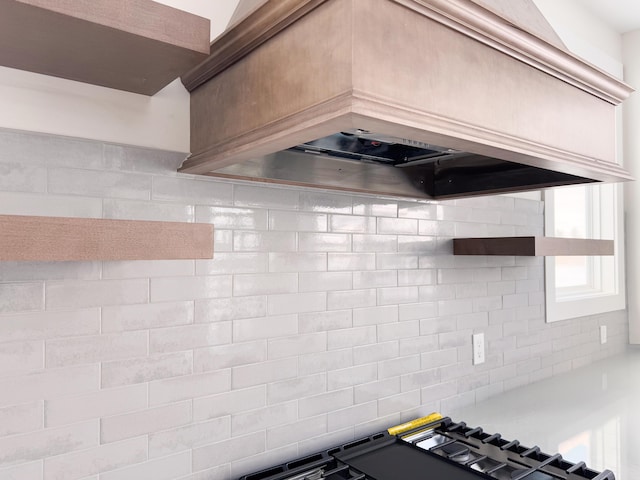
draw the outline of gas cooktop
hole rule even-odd
[[[590,469],[582,462],[574,464],[563,459],[560,454],[550,455],[544,453],[536,446],[529,448],[522,445],[516,440],[510,441],[501,438],[500,434],[487,434],[479,427],[471,428],[463,422],[457,423],[438,414],[433,415],[391,428],[386,431],[306,457],[243,477],[239,480],[339,480],[343,479],[366,480],[473,480],[485,479],[516,480],[615,480],[614,474],[608,470],[598,472]]]

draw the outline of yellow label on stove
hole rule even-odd
[[[429,415],[389,428],[387,432],[391,435],[397,435],[414,429],[422,426],[442,420],[443,416],[440,414],[435,412]]]

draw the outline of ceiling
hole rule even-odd
[[[635,30],[640,29],[640,2],[637,0],[580,0],[586,7],[620,33],[624,33]]]

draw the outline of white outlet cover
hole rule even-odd
[[[600,328],[600,342],[601,344],[605,344],[607,341],[607,326],[605,325],[601,325]]]
[[[485,362],[485,350],[484,333],[480,333],[472,336],[473,363],[475,365],[481,364]]]

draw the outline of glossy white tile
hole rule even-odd
[[[151,193],[151,177],[130,173],[108,172],[97,170],[87,170],[63,168],[55,168],[48,171],[47,189],[50,193],[85,196],[118,198],[140,200],[149,200]]]
[[[326,232],[328,223],[326,214],[275,210],[270,210],[268,217],[268,229],[274,231],[315,232]]]
[[[298,235],[298,250],[301,252],[349,252],[351,248],[351,235],[339,233],[316,233],[300,232]]]

